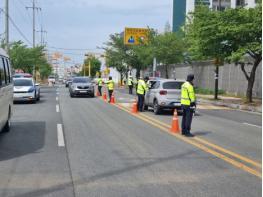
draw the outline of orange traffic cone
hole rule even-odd
[[[137,101],[135,101],[132,105],[131,112],[134,113],[138,113]]]
[[[106,90],[104,90],[103,96],[103,100],[106,101],[107,101],[107,99]]]
[[[115,100],[114,93],[113,93],[110,99],[110,103],[113,104],[115,104]]]
[[[178,116],[177,115],[177,111],[175,108],[173,117],[172,122],[172,123],[170,131],[174,133],[179,133],[180,132],[179,123]]]

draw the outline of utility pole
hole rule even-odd
[[[26,9],[32,9],[33,11],[33,48],[35,48],[35,31],[36,33],[35,26],[35,11],[37,10],[41,10],[41,9],[40,7],[36,7],[35,4],[35,0],[32,0],[32,7],[26,7]],[[34,63],[33,71],[33,75],[35,80],[36,80],[36,66]]]
[[[5,47],[8,54],[9,51],[9,0],[5,0]]]
[[[40,32],[41,34],[41,46],[44,46],[45,41],[44,40],[44,35],[43,37],[44,33],[47,33],[47,31],[43,30],[43,28],[41,25],[41,30],[40,31],[36,31],[36,32]]]
[[[219,70],[219,65],[221,61],[221,59],[217,58],[216,60],[215,77],[215,86],[214,99],[217,100],[218,98],[218,86]],[[221,11],[221,0],[219,0],[218,3],[218,10]]]

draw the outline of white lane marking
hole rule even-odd
[[[262,128],[262,126],[252,124],[244,122],[243,123],[243,124],[256,127],[258,128]]]
[[[65,146],[64,137],[63,133],[62,124],[57,124],[57,131],[58,145],[60,147],[64,147]]]
[[[60,110],[59,105],[56,105],[56,112],[60,112]]]
[[[58,101],[58,97],[56,97],[56,101]]]

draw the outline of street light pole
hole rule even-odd
[[[5,3],[5,42],[6,46],[5,46],[7,53],[9,50],[9,0],[6,0]]]

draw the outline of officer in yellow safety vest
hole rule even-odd
[[[102,76],[99,76],[97,81],[98,89],[100,96],[102,96],[102,94],[101,90],[103,85],[103,81],[101,77]]]
[[[188,137],[193,137],[194,135],[190,133],[192,120],[193,112],[193,111],[192,107],[196,107],[196,98],[195,96],[193,84],[194,76],[193,74],[189,74],[185,83],[182,85],[181,90],[181,104],[183,112],[182,125],[181,124],[182,130],[182,135],[184,135]]]
[[[110,101],[113,93],[114,87],[114,81],[113,81],[111,76],[109,76],[109,79],[106,83],[108,88],[109,98],[109,103]]]
[[[131,75],[128,80],[129,94],[133,94],[133,79]]]
[[[145,77],[144,81],[142,78],[139,78],[137,88],[138,102],[137,106],[138,104],[138,109],[141,113],[143,110],[144,102],[144,98],[145,94],[148,89],[148,85],[146,84],[149,79],[148,77]]]

